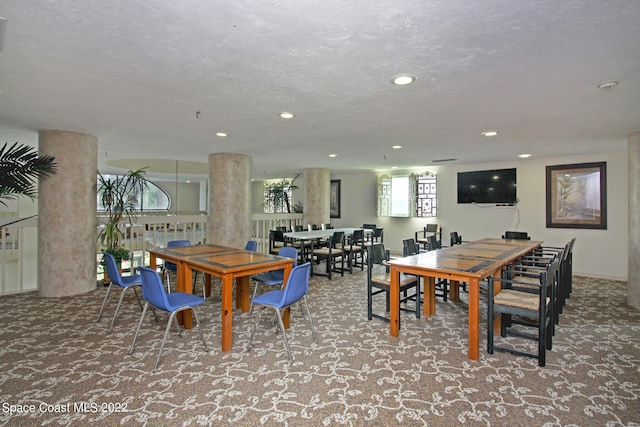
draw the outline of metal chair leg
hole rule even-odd
[[[306,297],[306,296],[307,295],[303,296],[304,306],[306,308],[306,312],[311,328],[314,340],[317,344],[318,341],[314,325],[311,316]]]
[[[107,334],[111,334],[112,331],[115,323],[116,318],[125,295],[127,288],[123,288],[117,305],[115,311],[110,327]]]
[[[175,312],[172,312],[169,320],[165,329],[165,331],[162,342],[161,343],[159,352],[153,369],[152,372],[157,372],[157,367],[159,363],[160,359],[166,340],[168,334],[171,327],[171,325],[176,318],[175,315],[178,311],[173,311]]]
[[[282,330],[286,351],[287,351],[290,362],[291,363],[293,362],[293,358],[290,351],[285,329],[280,312],[277,308],[273,307],[276,312],[281,330]]]
[[[135,347],[135,343],[141,327],[142,321],[143,323],[144,316],[149,305],[149,303],[146,303],[145,305],[136,329],[133,340],[128,353],[129,355],[133,354]]]
[[[103,300],[102,306],[101,307],[99,311],[98,318],[97,316],[96,322],[99,322],[101,319],[102,314],[107,302],[110,291],[113,285],[110,283],[107,289],[107,291]]]

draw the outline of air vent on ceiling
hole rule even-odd
[[[440,159],[432,160],[433,163],[448,162],[458,160],[455,158],[449,158],[447,159]]]

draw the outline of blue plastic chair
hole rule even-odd
[[[245,250],[256,252],[258,248],[258,242],[256,241],[255,241],[252,240],[248,241],[245,247]]]
[[[167,286],[167,292],[171,292],[170,287],[170,274],[173,273],[173,274],[177,273],[177,264],[167,261],[165,261],[162,268],[162,271],[166,280]],[[167,242],[167,248],[178,247],[191,246],[191,242],[188,240],[175,240]]]
[[[178,334],[181,338],[182,334],[176,318],[176,313],[188,310],[192,311],[205,351],[208,352],[209,350],[202,331],[195,307],[203,303],[204,299],[193,294],[182,292],[166,293],[161,279],[158,273],[153,269],[146,267],[138,267],[142,277],[142,293],[146,303],[139,321],[133,341],[129,350],[129,354],[133,354],[135,347],[135,343],[148,307],[151,305],[152,309],[156,309],[168,312],[170,316],[166,327],[165,332],[155,364],[152,372],[156,372],[157,368],[171,324],[174,321],[178,329]]]
[[[251,299],[256,297],[257,290],[260,284],[268,286],[277,286],[282,287],[284,280],[284,269],[271,271],[265,273],[255,274],[252,278],[255,282],[254,291]],[[291,247],[281,247],[278,253],[278,256],[294,259],[293,267],[297,266],[298,249]],[[253,307],[253,301],[252,299],[249,313],[251,314]]]
[[[111,333],[122,302],[124,298],[127,289],[132,288],[133,290],[141,310],[142,310],[142,305],[136,289],[137,286],[142,286],[142,280],[139,274],[128,276],[121,276],[114,257],[108,253],[103,253],[103,257],[106,270],[108,276],[111,281],[108,288],[96,321],[99,322],[108,299],[111,290],[114,285],[120,287],[122,291],[121,295],[112,320],[108,333],[109,335]]]
[[[306,296],[308,292],[308,287],[310,272],[310,263],[308,262],[293,268],[284,289],[271,291],[260,295],[252,299],[253,304],[259,308],[249,344],[247,349],[251,349],[253,341],[263,308],[269,307],[274,310],[279,322],[290,362],[294,362],[290,351],[285,329],[282,318],[281,310],[288,308],[298,302],[303,302],[311,328],[314,340],[317,344],[317,338],[316,334],[307,302]]]

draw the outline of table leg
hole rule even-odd
[[[450,301],[460,301],[459,290],[459,281],[455,280],[450,280],[449,297]]]
[[[436,314],[436,310],[435,284],[435,277],[424,277],[424,290],[423,313],[425,317],[429,317]]]
[[[396,337],[399,335],[399,324],[400,320],[399,303],[400,296],[399,285],[399,271],[393,266],[391,266],[390,271],[390,290],[389,295],[390,301],[390,335]]]
[[[248,312],[250,307],[249,288],[249,276],[236,277],[236,308],[240,308],[244,312]]]
[[[183,263],[177,263],[177,281],[176,290],[179,292],[192,293],[192,270],[187,266]],[[182,324],[185,329],[190,329],[193,327],[192,316],[192,311],[184,311],[177,314],[178,320],[180,324]]]
[[[283,324],[286,329],[288,329],[290,325],[290,307],[286,309],[285,309],[282,315]],[[292,264],[287,264],[287,265],[284,270],[283,283],[286,285],[287,282],[292,269]]]
[[[479,298],[479,282],[478,278],[472,278],[469,282],[469,302],[468,306],[469,314],[469,329],[468,358],[471,360],[479,360],[479,328],[480,318],[479,307],[480,303]]]
[[[204,278],[205,294],[210,297],[212,296],[211,289],[212,280],[211,279],[212,276],[209,274],[204,274]]]
[[[494,334],[500,335],[501,331],[501,316],[497,316],[497,317],[494,321]],[[501,288],[501,286],[495,286],[495,281],[494,284],[494,295],[500,292]],[[499,279],[501,278],[501,270],[498,270],[493,276],[494,278]],[[500,283],[502,282],[497,282]]]
[[[232,305],[233,283],[233,275],[224,275],[222,279],[222,321],[222,335],[221,339],[222,343],[222,351],[227,352],[231,350],[232,346],[232,313],[233,309]]]

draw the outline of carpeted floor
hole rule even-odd
[[[160,363],[160,373],[151,373],[165,326],[166,316],[156,323],[151,315],[145,320],[134,355],[127,354],[140,312],[133,296],[125,300],[112,335],[106,334],[119,294],[112,295],[101,323],[94,322],[106,288],[101,287],[86,295],[59,299],[42,299],[33,293],[1,297],[2,329],[0,340],[0,426],[131,425],[157,425],[318,426],[328,425],[407,426],[525,426],[640,426],[640,313],[625,304],[626,283],[575,276],[573,293],[566,306],[544,368],[538,367],[536,360],[504,353],[486,354],[486,327],[483,322],[480,361],[467,360],[467,304],[438,301],[436,317],[417,319],[403,312],[400,338],[389,337],[388,323],[366,319],[366,275],[360,271],[340,279],[311,278],[309,302],[320,342],[314,345],[308,324],[299,310],[293,310],[289,341],[296,360],[290,365],[280,336],[275,334],[268,316],[263,316],[252,351],[246,351],[254,318],[235,310],[233,351],[220,353],[220,302],[215,296],[198,308],[211,352],[205,353],[195,329],[186,332],[181,339],[173,330]]]

